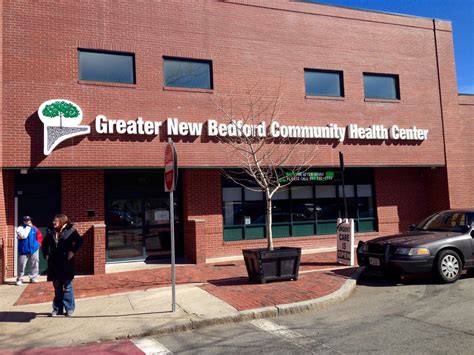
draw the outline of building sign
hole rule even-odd
[[[337,262],[345,265],[354,266],[354,219],[340,219],[340,217],[337,221]]]
[[[327,171],[323,172],[319,171],[309,171],[305,172],[286,172],[284,177],[279,180],[283,183],[290,181],[297,182],[329,182],[337,180],[336,175],[340,175],[333,171]]]
[[[38,115],[44,126],[44,140],[43,151],[45,155],[49,155],[53,150],[57,146],[63,141],[76,136],[85,135],[90,133],[90,126],[80,126],[83,116],[81,108],[71,101],[63,99],[53,99],[45,102],[38,108]]]
[[[406,128],[395,125],[387,127],[383,125],[371,125],[367,127],[362,127],[356,124],[349,124],[345,128],[331,122],[325,126],[305,125],[287,125],[274,121],[269,124],[263,121],[256,124],[246,124],[241,121],[233,121],[229,123],[220,123],[216,120],[210,119],[205,122],[192,122],[180,121],[176,118],[168,118],[164,121],[145,120],[141,117],[127,120],[123,119],[112,119],[100,113],[95,120],[95,133],[108,135],[117,134],[159,136],[164,134],[168,137],[181,137],[190,136],[197,137],[205,134],[209,137],[259,137],[282,138],[316,140],[332,140],[342,143],[348,140],[358,140],[381,141],[387,140],[398,141],[416,141],[421,142],[428,139],[428,130],[418,128],[414,126]],[[44,125],[44,154],[49,155],[55,147],[65,140],[73,137],[90,133],[90,126],[80,126],[83,116],[81,108],[71,101],[63,99],[55,99],[44,102],[38,110],[38,114]]]

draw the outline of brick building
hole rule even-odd
[[[1,178],[0,191],[0,265],[3,279],[15,275],[15,226],[22,214],[31,214],[42,229],[58,211],[69,215],[86,240],[77,262],[84,273],[104,273],[106,263],[149,259],[169,255],[169,229],[168,196],[163,190],[163,154],[169,136],[174,140],[179,156],[180,173],[176,203],[177,254],[200,264],[221,257],[239,255],[242,248],[265,246],[263,197],[232,184],[221,176],[221,168],[235,168],[238,164],[221,143],[208,137],[212,119],[220,122],[214,102],[216,95],[232,93],[236,99],[243,99],[243,88],[255,85],[265,88],[268,96],[280,85],[285,90],[278,120],[281,127],[319,132],[303,149],[318,147],[309,172],[325,179],[298,183],[278,196],[274,207],[276,244],[313,248],[334,246],[335,219],[341,214],[341,186],[337,178],[338,152],[344,152],[349,213],[356,221],[358,239],[397,232],[439,209],[474,206],[474,193],[469,174],[474,163],[470,157],[474,144],[465,134],[474,115],[474,97],[457,93],[451,23],[444,21],[279,0],[190,0],[161,2],[95,1],[35,2],[12,0],[2,2],[1,83],[2,133],[0,137]],[[345,129],[341,138],[328,131],[328,125]]]

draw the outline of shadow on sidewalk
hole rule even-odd
[[[329,276],[330,275],[338,277],[341,277],[345,279],[347,279],[351,277],[357,269],[357,267],[350,267],[346,268],[333,270],[326,272]]]
[[[22,312],[12,311],[14,312],[0,312],[0,323],[4,323],[8,322],[13,323],[27,323],[36,318],[51,318],[51,313]],[[121,314],[105,315],[78,316],[74,315],[72,318],[86,319],[89,318],[105,318],[128,317],[133,316],[152,315],[156,315],[163,314],[172,313],[171,310],[167,311],[145,312],[139,313]],[[62,314],[57,316],[63,316]]]
[[[340,264],[333,262],[300,262],[300,267],[303,266],[325,266],[336,267],[341,266]]]
[[[385,275],[381,272],[377,270],[366,270],[357,281],[357,285],[372,287],[387,287],[400,286],[423,285],[435,285],[440,283],[431,273],[425,273],[406,275]]]
[[[234,277],[232,278],[209,280],[207,281],[208,283],[218,287],[225,286],[239,286],[243,285],[256,284],[249,281],[248,277]]]
[[[79,316],[75,315],[71,318],[85,319],[90,318],[107,318],[122,317],[139,316],[146,315],[163,314],[172,313],[171,309],[168,311],[163,311],[149,312],[135,313],[123,314],[103,315],[93,315],[87,316],[89,315]]]
[[[10,312],[6,311],[2,311],[4,312],[0,312],[0,323],[6,322],[19,323],[26,323],[38,317],[47,317],[51,314],[47,313],[25,312],[14,311]]]

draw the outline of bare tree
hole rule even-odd
[[[274,123],[278,124],[277,120],[282,109],[283,97],[281,86],[272,94],[268,94],[267,90],[260,90],[257,84],[245,90],[244,95],[222,94],[217,94],[213,102],[218,110],[221,123],[227,124],[229,133],[225,137],[217,136],[218,140],[225,144],[233,161],[237,162],[239,170],[230,170],[222,169],[223,175],[237,184],[253,191],[260,191],[264,193],[266,204],[266,233],[269,250],[273,250],[272,227],[272,200],[276,193],[291,184],[299,174],[307,171],[314,156],[315,147],[302,138],[290,138],[276,137],[270,133],[270,128]]]

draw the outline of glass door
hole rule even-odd
[[[171,243],[169,201],[169,194],[164,191],[163,184],[163,172],[115,172],[106,173],[106,205],[107,211],[106,215],[107,235],[107,262],[150,259],[169,257],[171,253]],[[182,229],[180,225],[179,200],[180,194],[178,190],[175,194],[175,226],[176,252],[177,256],[181,256],[183,252]]]
[[[108,201],[106,222],[107,228],[107,244],[108,258],[110,261],[119,260],[124,260],[143,259],[145,255],[144,253],[143,230],[143,204],[141,198],[113,198]]]

